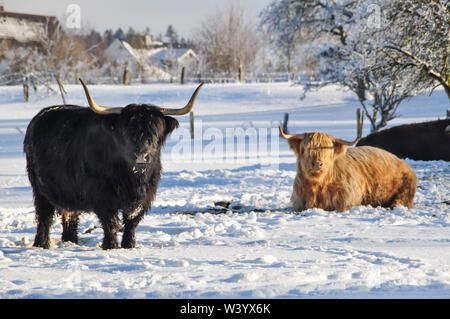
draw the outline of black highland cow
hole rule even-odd
[[[450,161],[450,119],[432,121],[396,126],[370,134],[358,142],[357,146],[373,146],[381,148],[390,152],[401,158],[407,158],[415,160],[441,160]]]
[[[147,104],[140,105],[132,104],[122,108],[108,108],[97,105],[91,97],[85,84],[80,80],[84,88],[90,108],[70,105],[48,107],[42,110],[33,118],[28,126],[24,142],[24,150],[26,154],[28,176],[33,189],[37,227],[34,246],[48,249],[50,245],[49,238],[49,231],[55,211],[63,214],[63,229],[62,240],[78,243],[77,229],[79,213],[92,211],[98,216],[104,232],[103,249],[118,248],[116,234],[121,227],[118,213],[122,213],[123,227],[122,248],[131,248],[135,246],[135,229],[144,215],[150,208],[156,193],[161,173],[160,151],[167,137],[179,124],[177,120],[169,115],[183,115],[191,110],[202,84],[198,87],[185,107],[180,109],[169,109]]]

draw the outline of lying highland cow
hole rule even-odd
[[[290,147],[295,153],[297,157],[297,173],[294,183],[291,200],[294,210],[299,211],[311,208],[320,208],[330,211],[334,210],[343,211],[359,205],[367,205],[387,207],[393,207],[397,205],[403,205],[410,208],[412,207],[417,184],[417,179],[415,174],[409,166],[394,155],[378,148],[368,146],[352,148],[347,150],[347,146],[353,146],[359,138],[352,142],[345,141],[324,133],[318,132],[305,133],[300,135],[290,134],[285,134],[280,127],[280,133],[283,138],[287,139]]]

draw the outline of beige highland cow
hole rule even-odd
[[[402,205],[409,208],[413,207],[413,201],[417,185],[417,178],[410,166],[391,153],[375,147],[364,146],[347,149],[347,146],[353,146],[359,138],[352,142],[346,141],[321,132],[311,132],[298,135],[294,134],[285,134],[280,127],[280,135],[287,140],[290,147],[295,153],[297,157],[297,174],[294,182],[291,200],[294,211],[300,211],[310,208],[319,208],[330,211],[336,210],[341,211],[347,210],[354,206],[365,205],[388,207],[393,207],[397,205]]]

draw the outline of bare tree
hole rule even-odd
[[[55,83],[57,78],[61,77],[61,71],[82,58],[85,51],[84,47],[75,37],[64,32],[62,28],[55,18],[48,17],[44,23],[35,25],[35,30],[36,37],[34,40],[35,46],[20,47],[10,50],[10,54],[3,55],[3,59],[9,61],[9,72],[14,75],[11,80],[19,83],[24,77],[28,81],[33,81],[36,86],[42,84],[47,86],[49,90],[53,90],[48,86],[52,83]]]
[[[47,18],[47,21],[44,25],[42,32],[37,32],[38,38],[40,57],[41,72],[42,81],[51,82],[53,78],[62,76],[62,70],[82,57],[85,52],[84,46],[76,40],[75,36],[66,32],[59,23],[51,18]]]
[[[225,10],[218,10],[212,15],[206,18],[198,29],[195,40],[197,48],[207,70],[214,74],[236,75],[239,68],[243,71],[242,69],[250,65],[253,61],[256,55],[258,48],[258,38],[255,23],[249,18],[247,13],[242,5],[236,4],[230,2]]]

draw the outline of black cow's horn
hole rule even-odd
[[[90,94],[86,86],[83,81],[79,79],[83,87],[89,104],[92,110],[99,114],[120,114],[123,109],[120,107],[106,107],[98,105],[93,99]],[[193,107],[194,104],[200,89],[204,85],[203,81],[197,88],[194,92],[189,101],[185,107],[179,109],[175,109],[159,107],[160,111],[165,115],[183,115],[189,113]]]
[[[86,96],[87,99],[91,109],[95,112],[99,114],[120,114],[122,110],[122,108],[118,107],[106,107],[98,105],[93,99],[90,94],[88,90],[86,85],[84,83],[80,78],[79,80],[81,83],[84,89]]]
[[[178,109],[164,108],[160,108],[160,111],[165,115],[184,115],[190,112],[193,107],[194,104],[200,89],[203,85],[203,81],[197,88],[194,92],[189,101],[186,105],[185,107]]]

